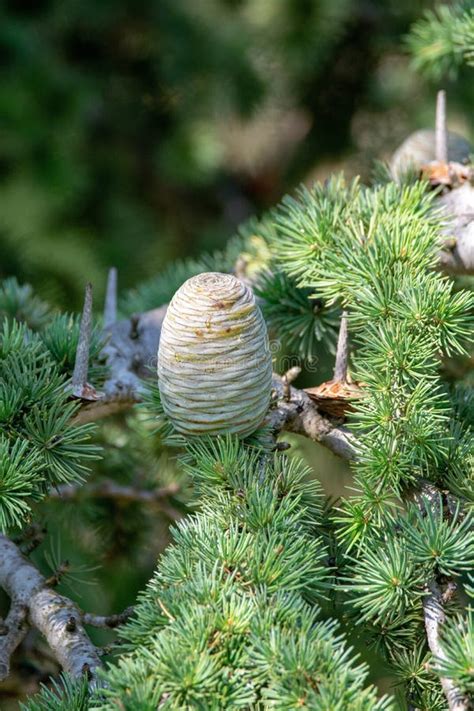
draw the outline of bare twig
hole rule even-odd
[[[105,303],[104,308],[104,327],[108,328],[116,322],[117,318],[117,269],[113,267],[109,270],[107,282]]]
[[[125,623],[130,618],[134,611],[134,607],[130,606],[120,613],[106,616],[92,614],[90,613],[84,613],[82,618],[84,623],[96,627],[113,629]]]
[[[293,381],[297,379],[300,374],[302,369],[298,366],[294,366],[287,371],[281,378],[283,386],[283,395],[286,402],[289,402],[291,398],[290,386]]]
[[[56,489],[51,489],[49,498],[58,499],[62,501],[71,501],[81,497],[90,498],[109,498],[126,502],[139,502],[151,504],[158,503],[168,497],[175,495],[179,492],[180,488],[177,483],[172,483],[166,486],[149,490],[139,488],[135,486],[120,485],[110,479],[95,483],[90,483],[83,485],[67,484],[58,486]]]
[[[45,637],[56,659],[65,671],[74,677],[79,677],[85,674],[95,683],[96,671],[102,666],[97,650],[88,637],[83,627],[79,610],[72,601],[49,588],[44,577],[31,562],[24,558],[15,544],[4,535],[0,533],[0,585],[9,596],[14,610],[25,609],[25,618],[28,624],[38,629]],[[75,619],[75,624],[71,626],[71,618]]]
[[[456,593],[457,587],[453,580],[448,580],[444,592],[435,580],[431,580],[426,586],[427,594],[423,601],[424,619],[427,641],[433,657],[444,660],[446,657],[440,640],[442,627],[446,620],[444,606],[449,603]],[[417,489],[414,493],[412,498],[421,512],[426,515],[429,509],[438,516],[443,514],[443,503],[441,492],[433,483],[426,480],[421,480]],[[467,701],[449,678],[440,677],[441,684],[448,703],[449,711],[468,711],[469,707]]]
[[[82,315],[81,320],[79,337],[73,374],[72,377],[72,392],[77,397],[82,397],[83,391],[87,382],[91,332],[92,324],[92,285],[88,283],[85,289],[85,295]]]
[[[135,318],[133,330],[130,319],[124,319],[114,324],[109,331],[109,339],[103,351],[111,374],[104,386],[105,398],[97,404],[120,401],[129,404],[140,400],[143,387],[142,379],[150,376],[156,371],[157,355],[162,323],[166,312],[166,306],[141,314],[137,324]],[[90,415],[93,420],[92,410]]]
[[[39,523],[33,523],[23,529],[18,536],[12,537],[13,542],[17,544],[24,555],[29,556],[43,541],[47,532],[47,528],[43,525]]]
[[[437,161],[446,163],[448,160],[448,145],[446,113],[446,92],[443,90],[437,92],[435,133],[436,138],[435,149],[435,155]]]
[[[436,582],[432,581],[428,586],[428,594],[423,601],[424,617],[427,640],[430,650],[434,657],[442,660],[446,659],[445,653],[440,640],[442,627],[446,620],[446,617],[443,605],[447,601],[446,592],[444,596]],[[470,708],[468,700],[464,697],[454,684],[452,680],[442,676],[440,679],[442,687],[448,703],[448,707],[450,711],[466,711]],[[448,586],[447,592],[448,596],[452,596],[453,592],[453,588]]]
[[[333,381],[346,382],[347,380],[348,358],[348,337],[347,316],[347,312],[343,311],[341,319],[337,345],[335,367],[333,377]]]

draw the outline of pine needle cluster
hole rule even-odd
[[[395,678],[397,696],[419,709],[445,709],[439,675],[451,678],[464,694],[472,691],[472,618],[454,605],[447,612],[443,658],[433,657],[428,647],[424,625],[424,602],[430,585],[450,580],[461,584],[474,567],[471,402],[462,386],[451,389],[440,380],[441,357],[461,355],[472,325],[473,294],[453,288],[453,283],[434,269],[440,244],[441,220],[425,184],[398,185],[390,182],[369,189],[338,175],[325,185],[299,191],[296,198],[284,198],[263,238],[270,257],[258,262],[256,289],[269,322],[279,333],[295,322],[298,303],[301,331],[293,333],[295,346],[299,335],[308,353],[316,344],[307,307],[346,311],[355,352],[351,368],[363,391],[348,424],[357,436],[357,458],[353,466],[356,491],[334,507],[324,508],[321,494],[298,459],[271,453],[270,449],[228,438],[171,441],[185,451],[180,463],[193,482],[199,510],[174,528],[173,539],[138,605],[136,614],[121,632],[126,649],[119,662],[108,669],[105,689],[81,702],[84,707],[111,711],[121,705],[132,711],[160,708],[230,708],[387,709],[391,704],[366,686],[366,667],[358,665],[333,622],[323,619],[317,603],[329,594],[351,628],[384,655]],[[151,388],[145,407],[163,420],[155,388]],[[166,424],[161,430],[165,442],[173,434]],[[332,322],[319,332],[327,340]]]
[[[39,693],[29,700],[28,704],[20,704],[21,711],[65,711],[87,711],[89,702],[89,690],[86,678],[78,682],[65,675],[62,675],[60,681],[53,681],[50,688],[44,685]]]
[[[403,187],[393,183],[373,189],[362,188],[355,182],[347,186],[339,177],[325,188],[316,185],[313,191],[301,190],[298,201],[292,198],[285,199],[277,218],[280,233],[274,244],[282,269],[298,277],[300,285],[312,288],[315,297],[322,297],[328,303],[339,303],[349,310],[349,325],[356,347],[354,375],[363,385],[363,393],[352,426],[362,436],[357,473],[372,489],[399,495],[405,487],[422,477],[440,482],[449,464],[450,472],[457,455],[461,478],[466,475],[460,451],[455,448],[462,441],[462,433],[456,431],[453,423],[457,422],[448,393],[442,388],[439,377],[439,355],[465,353],[464,345],[472,327],[473,293],[465,291],[454,291],[452,282],[433,270],[440,241],[440,222],[424,183]]]
[[[462,353],[472,327],[473,294],[454,290],[451,282],[433,269],[439,248],[440,220],[423,182],[401,187],[393,183],[368,189],[355,182],[348,185],[340,175],[327,185],[301,190],[296,199],[286,198],[277,214],[274,249],[281,269],[296,277],[301,286],[312,288],[314,296],[346,308],[355,349],[353,374],[364,390],[350,423],[359,440],[357,460],[353,467],[357,492],[342,502],[333,517],[341,557],[342,597],[356,625],[371,629],[373,643],[383,650],[400,676],[428,652],[424,639],[423,600],[429,580],[455,578],[474,567],[473,518],[457,509],[446,514],[444,502],[422,500],[421,509],[405,505],[412,493],[429,482],[462,495],[462,508],[472,506],[473,433],[465,419],[461,421],[454,397],[441,382],[439,374],[440,356]],[[412,670],[404,677],[410,702],[420,708],[435,708],[442,698],[439,684],[432,672],[426,685],[420,673],[413,684]]]
[[[0,419],[2,431],[0,439],[0,526],[2,530],[24,523],[30,516],[32,502],[43,498],[51,486],[82,480],[88,470],[88,462],[97,457],[97,448],[90,442],[94,425],[72,425],[71,420],[78,407],[77,403],[71,401],[66,390],[66,380],[51,357],[40,336],[16,321],[5,320],[0,335]]]
[[[271,331],[281,342],[284,349],[293,356],[299,357],[303,363],[311,363],[319,348],[324,347],[334,351],[336,337],[340,314],[336,308],[327,307],[322,299],[313,299],[311,289],[298,287],[295,278],[278,270],[261,272],[254,287],[255,294],[259,297],[263,314]]]
[[[122,633],[130,650],[108,674],[104,700],[95,702],[103,711],[116,708],[119,701],[128,709],[238,708],[323,709],[333,708],[388,709],[387,700],[377,701],[372,687],[364,688],[366,667],[355,664],[334,622],[319,619],[316,600],[325,594],[329,577],[327,549],[317,531],[321,513],[321,496],[316,486],[306,480],[307,472],[300,462],[280,455],[271,456],[248,448],[231,437],[200,441],[188,446],[185,466],[193,478],[199,495],[199,512],[180,523],[174,532],[174,543],[165,553],[156,574],[141,597],[136,615]]]
[[[34,294],[32,287],[28,284],[20,285],[15,277],[11,277],[2,281],[0,287],[0,320],[15,320],[25,323],[33,330],[37,330],[45,326],[48,321],[51,311],[49,305]]]
[[[457,2],[452,5],[444,4],[439,4],[436,9],[427,11],[424,17],[414,24],[407,39],[408,47],[412,54],[414,68],[438,80],[444,74],[455,74],[463,63],[474,67],[474,10],[471,2]]]

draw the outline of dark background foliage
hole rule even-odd
[[[0,274],[30,281],[42,296],[62,305],[78,308],[85,279],[93,280],[98,295],[103,288],[105,271],[111,263],[119,267],[121,287],[131,286],[153,274],[172,259],[220,246],[244,218],[271,205],[300,181],[325,176],[334,168],[345,167],[349,173],[369,174],[372,158],[386,156],[411,129],[432,123],[434,87],[421,82],[408,68],[409,60],[403,53],[402,36],[429,3],[400,0],[198,0],[101,0],[5,0],[0,11],[1,80],[0,189]],[[451,123],[465,130],[465,110],[473,96],[474,86],[461,78],[450,98]]]

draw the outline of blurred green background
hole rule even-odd
[[[385,159],[413,129],[433,125],[436,87],[413,73],[402,41],[411,24],[433,3],[406,0],[6,0],[0,5],[0,278],[13,275],[32,284],[40,296],[68,311],[80,309],[85,281],[93,282],[99,310],[108,266],[117,266],[122,292],[155,274],[175,259],[222,247],[243,220],[270,207],[299,183],[325,178],[336,169],[369,180],[375,158]],[[68,557],[75,577],[59,586],[88,611],[116,612],[132,602],[151,574],[158,554],[169,541],[168,523],[181,515],[188,498],[185,481],[179,494],[156,510],[140,511],[134,505],[105,501],[51,504],[39,508],[40,520],[48,526],[49,536],[33,557],[47,573]],[[93,475],[157,487],[180,478],[175,466],[158,442],[143,436],[143,421],[135,414],[108,421],[99,432],[106,456]],[[39,639],[29,637],[17,658],[13,678],[0,688],[0,709],[16,708],[18,695],[32,690],[56,668]],[[339,496],[348,480],[347,467],[313,444],[292,439],[294,448],[300,447],[330,495]],[[474,81],[461,71],[454,84],[447,80],[450,127],[471,138],[468,118],[474,104]],[[330,362],[322,360],[318,380],[329,376]],[[377,667],[371,678],[379,680],[384,673]]]
[[[106,270],[112,264],[119,268],[121,288],[130,287],[152,275],[174,258],[221,246],[244,218],[269,206],[300,182],[325,177],[336,168],[368,178],[374,157],[385,158],[412,129],[432,124],[435,88],[413,74],[403,48],[403,37],[410,25],[432,3],[409,0],[99,0],[3,0],[0,11],[1,80],[0,85],[0,275],[31,281],[42,296],[64,307],[79,308],[85,281],[91,279],[99,296],[103,290]],[[474,83],[462,75],[449,95],[450,126],[467,133],[466,114],[474,99]]]

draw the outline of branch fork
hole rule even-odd
[[[29,629],[33,627],[43,634],[56,660],[65,672],[77,679],[86,675],[93,688],[103,685],[97,674],[102,667],[101,657],[102,650],[96,648],[87,635],[84,625],[113,629],[126,622],[135,610],[131,607],[118,614],[106,616],[82,612],[73,601],[52,589],[47,580],[30,561],[23,556],[17,546],[6,535],[0,534],[0,586],[4,589],[11,599],[10,611],[0,628],[0,683],[9,675],[11,655],[23,640]]]
[[[29,626],[37,628],[45,637],[55,657],[65,672],[76,678],[81,677],[86,669],[89,677],[96,682],[96,674],[102,666],[98,652],[87,635],[82,624],[80,611],[72,601],[48,587],[46,579],[31,562],[24,558],[15,544],[4,535],[0,533],[0,585],[11,598],[11,608],[5,622],[9,631],[0,641],[0,681],[9,674],[10,656],[25,636]],[[72,617],[76,622],[73,630],[70,623]]]

